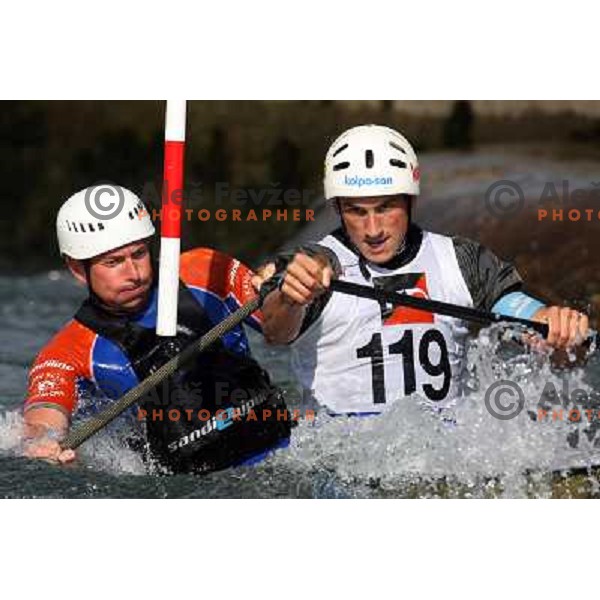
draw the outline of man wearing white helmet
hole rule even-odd
[[[424,231],[411,221],[411,208],[419,193],[420,170],[417,158],[409,142],[394,129],[375,125],[353,127],[335,140],[326,155],[324,185],[326,200],[334,203],[341,220],[341,227],[314,244],[308,244],[280,260],[288,265],[281,289],[271,293],[265,300],[263,333],[272,344],[292,344],[292,365],[300,383],[333,413],[380,413],[388,404],[416,392],[434,407],[444,408],[460,395],[456,385],[463,362],[467,324],[459,319],[391,305],[327,290],[332,278],[470,307],[549,323],[548,345],[562,349],[581,342],[588,331],[588,317],[566,307],[548,307],[521,291],[522,280],[514,267],[474,241]],[[253,282],[257,287],[275,271],[271,262]]]
[[[74,277],[88,288],[89,295],[75,315],[40,351],[30,371],[29,387],[24,409],[26,455],[69,463],[75,456],[72,450],[61,451],[59,443],[73,420],[91,416],[127,391],[254,296],[250,270],[238,261],[211,249],[197,248],[181,255],[177,336],[159,339],[155,334],[157,307],[157,281],[150,243],[155,230],[142,200],[121,186],[105,185],[86,188],[65,201],[56,218],[59,249]],[[271,385],[267,374],[250,356],[248,341],[241,326],[224,335],[220,342],[185,365],[142,400],[143,413],[134,408],[114,422],[138,445],[147,439],[150,457],[171,471],[207,471],[226,467],[251,459],[288,440],[290,425],[286,419],[273,419],[277,409],[286,409],[279,391]],[[260,313],[247,318],[248,325],[260,330]],[[236,407],[238,419],[228,418]],[[247,419],[251,410],[255,420]],[[147,417],[141,425],[140,415]]]

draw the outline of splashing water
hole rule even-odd
[[[21,444],[23,428],[23,420],[20,411],[8,411],[4,413],[0,413],[0,453],[17,454],[21,452]]]
[[[20,406],[26,382],[27,367],[34,353],[70,316],[81,292],[54,276],[0,280],[2,335],[3,404],[0,413],[0,495],[18,496],[148,497],[152,496],[247,497],[427,497],[548,496],[554,494],[557,473],[575,467],[584,469],[600,464],[600,449],[596,447],[596,429],[583,418],[579,423],[564,419],[537,418],[540,406],[558,407],[559,401],[578,392],[595,401],[594,387],[600,385],[600,361],[594,356],[584,369],[553,371],[547,353],[511,343],[506,330],[495,326],[481,331],[467,348],[467,367],[464,378],[465,396],[450,413],[441,415],[425,409],[419,396],[399,399],[380,417],[362,418],[331,417],[321,411],[314,422],[303,422],[293,430],[291,445],[255,467],[232,469],[202,477],[187,476],[157,477],[115,432],[103,432],[80,448],[77,464],[62,470],[41,462],[20,460],[22,421]],[[493,418],[486,405],[486,393],[492,384],[505,379],[519,384],[526,400],[522,411],[511,420]],[[260,342],[252,345],[259,359],[279,382],[291,383],[285,350],[260,347]],[[586,495],[600,494],[595,478],[587,478]],[[548,386],[557,392],[557,398],[546,392]],[[564,415],[572,404],[565,404]]]
[[[584,381],[584,372],[580,369],[557,373],[551,369],[548,353],[542,350],[533,350],[514,343],[514,328],[509,337],[504,327],[494,326],[482,331],[469,345],[467,354],[468,374],[465,384],[471,389],[452,411],[441,415],[425,407],[424,400],[417,395],[394,402],[383,415],[372,417],[333,417],[320,413],[314,423],[304,423],[296,430],[289,453],[277,455],[277,461],[290,467],[327,472],[344,484],[368,485],[393,494],[426,496],[453,495],[482,497],[490,495],[513,497],[532,495],[544,496],[552,493],[551,473],[576,467],[590,467],[600,462],[600,451],[584,433],[589,430],[589,423],[583,416],[578,423],[568,420],[569,406],[564,406],[560,420],[557,406],[554,420],[547,401],[557,399],[548,398],[547,389],[576,390],[591,397],[594,391]],[[524,396],[522,410],[512,418],[504,420],[493,417],[486,405],[486,392],[492,384],[503,380],[519,384]],[[548,416],[540,418],[540,406],[547,406]],[[573,445],[574,433],[578,433],[577,444]]]
[[[144,463],[141,456],[128,447],[123,436],[115,435],[114,430],[96,436],[78,450],[78,455],[83,464],[94,467],[94,469],[114,474],[129,474],[138,475],[147,474],[149,469]],[[24,425],[21,412],[16,410],[0,413],[0,453],[7,455],[18,456],[23,456],[23,431]]]

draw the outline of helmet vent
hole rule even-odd
[[[334,152],[332,156],[334,157],[336,156],[347,148],[348,148],[348,144],[346,143],[340,147]]]
[[[78,232],[77,226],[75,222],[72,223],[74,232]]]
[[[130,211],[129,210],[128,215],[130,219],[131,220],[135,219],[135,217],[132,211]]]
[[[72,231],[71,225],[70,222],[66,221],[67,226],[68,230],[68,231]]]
[[[91,232],[95,232],[95,231],[94,227],[92,223],[88,223],[88,227]]]
[[[341,162],[343,163],[339,163],[333,166],[333,170],[336,171],[347,169],[350,165],[350,163],[348,162]]]
[[[372,168],[374,164],[374,160],[373,151],[371,150],[366,150],[365,154],[365,158],[366,168]]]
[[[98,230],[100,231],[104,230],[104,226],[102,222],[98,223]]]
[[[403,153],[404,154],[406,154],[406,152],[402,147],[395,143],[390,141],[389,143],[391,147]]]
[[[408,165],[404,162],[398,159],[390,159],[390,165],[400,168],[406,168],[407,166]]]
[[[79,224],[81,231],[81,232],[85,233],[85,228],[83,224],[83,223],[80,222]]]

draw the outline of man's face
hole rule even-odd
[[[340,215],[344,223],[348,235],[365,259],[376,264],[382,264],[390,260],[395,255],[405,236],[409,222],[409,197],[402,195],[367,198],[339,198]]]
[[[143,306],[147,300],[152,283],[152,267],[149,249],[145,241],[135,242],[93,258],[90,262],[90,285],[98,297],[107,305],[118,310],[134,311]]]

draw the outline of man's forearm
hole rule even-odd
[[[266,340],[269,344],[285,344],[294,340],[299,334],[304,318],[306,311],[306,307],[298,303],[292,302],[283,295],[279,290],[275,290],[266,297],[263,307],[264,322],[263,323],[263,333]]]
[[[24,414],[24,437],[29,440],[50,437],[62,437],[68,431],[69,423],[68,419],[61,411],[50,408],[43,407],[31,409]]]
[[[25,414],[24,423],[25,427],[24,434],[24,455],[30,458],[43,459],[60,463],[67,463],[75,460],[75,454],[73,450],[62,450],[59,441],[67,431],[69,426],[69,419],[58,410],[47,408],[29,409]]]
[[[326,292],[334,275],[334,271],[327,253],[311,253],[310,256],[298,251],[287,263],[284,276],[277,290],[270,293],[265,300],[262,310],[264,318],[263,323],[263,333],[267,342],[271,344],[285,344],[294,341],[300,333],[307,314],[308,307]],[[258,276],[263,278],[268,275],[268,264]],[[269,268],[274,272],[275,268],[272,263]]]

